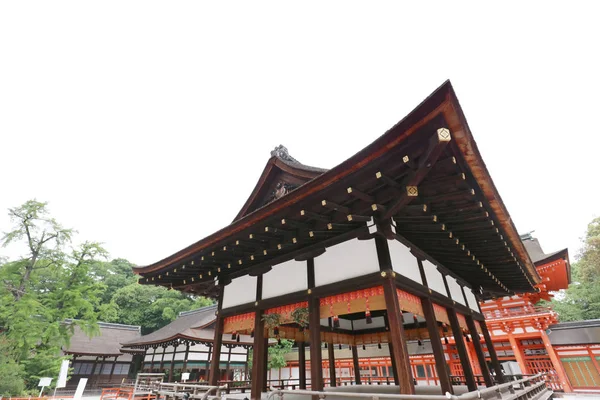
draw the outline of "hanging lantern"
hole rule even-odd
[[[362,348],[364,350],[366,350],[366,347],[363,343]]]
[[[327,343],[324,343],[324,348],[327,349],[328,347]]]
[[[382,349],[382,347],[381,343],[378,343],[378,349]]]
[[[444,341],[447,346],[449,343],[449,342],[448,338],[444,336]]]
[[[279,335],[279,327],[275,327],[273,330],[274,335],[277,336]]]
[[[342,346],[343,345],[339,344],[339,350],[342,350]]]
[[[231,340],[236,340],[236,332],[233,332],[231,338]]]
[[[470,338],[468,334],[464,333],[464,336],[467,342],[470,342]]]
[[[371,313],[368,309],[365,313],[366,323],[367,324],[372,324],[372,320]]]
[[[236,340],[236,342],[238,342],[239,344],[240,340],[240,336],[238,333]]]
[[[252,330],[250,334],[250,337],[253,338],[254,338],[254,330]]]
[[[340,326],[339,318],[337,315],[333,317],[333,327],[335,328],[339,328]]]
[[[448,328],[446,324],[444,323],[442,326],[443,332],[446,333],[448,332]]]
[[[418,346],[422,346],[423,344],[421,340],[422,339],[418,339],[418,343],[417,341]]]

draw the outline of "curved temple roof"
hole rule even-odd
[[[514,292],[530,292],[540,279],[481,157],[451,84],[448,80],[408,115],[373,143],[332,169],[308,171],[293,161],[285,161],[275,154],[270,160],[253,193],[236,219],[232,224],[156,263],[134,269],[142,276],[141,283],[169,286],[193,293],[214,295],[216,277],[222,282],[295,258],[306,257],[322,249],[351,238],[370,235],[367,226],[375,221],[388,238],[397,238],[438,265],[442,266],[471,286],[491,295],[501,295]],[[294,170],[295,175],[303,174],[306,182],[263,205],[259,203],[263,195],[274,188],[266,183],[273,169],[269,164]],[[272,178],[270,185],[278,183]]]

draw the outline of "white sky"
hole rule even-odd
[[[598,110],[600,105],[598,6],[591,2],[502,2],[502,7],[492,8],[482,2],[415,5],[379,2],[263,2],[119,1],[3,1],[0,9],[0,232],[9,228],[5,210],[32,198],[49,202],[53,215],[65,225],[79,230],[79,239],[102,241],[111,254],[141,265],[155,262],[227,225],[246,201],[274,147],[283,143],[294,157],[306,164],[330,168],[354,154],[389,129],[445,80],[450,77],[487,166],[520,233],[535,230],[546,252],[569,246],[572,260],[588,222],[600,213]],[[0,255],[15,256],[17,250],[0,249]]]

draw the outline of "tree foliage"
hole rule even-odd
[[[19,395],[27,388],[34,388],[41,376],[57,376],[63,356],[61,350],[67,347],[76,325],[89,335],[98,334],[97,321],[141,325],[144,333],[158,329],[175,319],[180,312],[211,304],[210,299],[198,298],[162,288],[139,285],[132,269],[133,264],[123,259],[107,261],[108,253],[98,242],[86,242],[74,247],[71,242],[74,231],[65,228],[49,215],[46,203],[31,200],[18,207],[9,209],[9,215],[13,226],[0,239],[2,246],[13,246],[24,249],[24,254],[16,260],[0,259],[0,396]]]
[[[552,305],[559,315],[561,322],[574,321],[600,318],[600,216],[591,221],[588,226],[586,234],[583,240],[583,246],[578,261],[571,265],[572,283],[561,298],[553,299]]]

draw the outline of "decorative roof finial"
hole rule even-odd
[[[290,156],[286,147],[280,144],[279,146],[275,147],[276,148],[270,152],[272,153],[270,153],[272,157],[274,156],[279,158],[285,161],[294,162],[299,162],[291,156]]]

